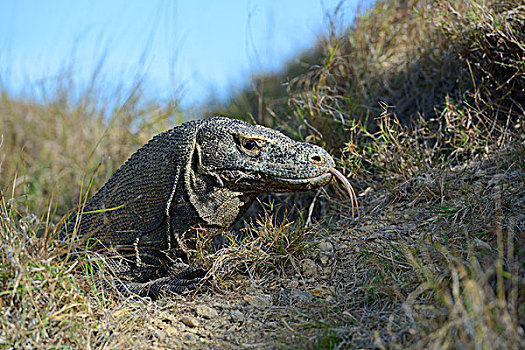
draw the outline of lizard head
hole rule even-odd
[[[232,190],[247,192],[287,192],[307,190],[325,185],[332,179],[332,170],[335,165],[333,158],[323,149],[314,145],[295,141],[276,130],[223,117],[215,117],[204,121],[197,132],[196,143],[196,166],[199,173],[214,176],[218,182]]]

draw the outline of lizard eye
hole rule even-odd
[[[248,138],[241,138],[240,142],[242,146],[243,151],[247,153],[247,154],[251,156],[255,156],[259,155],[260,151],[261,148],[265,145],[266,141],[258,139]]]
[[[254,150],[255,147],[257,146],[255,141],[253,140],[247,140],[243,145],[245,149],[249,151]]]

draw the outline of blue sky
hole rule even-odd
[[[143,77],[147,94],[159,98],[179,97],[183,106],[201,103],[212,93],[225,98],[231,87],[238,87],[247,82],[251,73],[261,71],[275,71],[300,50],[310,47],[315,40],[326,33],[326,13],[334,9],[340,0],[314,0],[220,1],[189,0],[185,1],[81,0],[60,0],[38,1],[0,0],[0,82],[14,93],[32,89],[46,79],[52,79],[68,66],[73,67],[73,76],[78,85],[88,82],[99,62],[104,61],[102,73],[107,79],[108,87],[111,83],[126,85],[138,76]],[[344,22],[350,23],[356,8],[355,1],[349,0],[344,5]]]

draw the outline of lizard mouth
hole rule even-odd
[[[284,185],[285,189],[294,190],[300,189],[304,190],[308,190],[320,187],[325,185],[329,183],[332,178],[332,173],[328,172],[315,177],[305,178],[281,178],[277,177],[273,180]]]
[[[276,180],[280,182],[285,185],[286,189],[283,191],[290,190],[308,190],[321,187],[327,184],[332,180],[332,176],[342,183],[343,186],[349,194],[351,206],[352,215],[353,217],[355,209],[359,214],[359,207],[356,194],[353,188],[348,180],[344,175],[334,168],[332,168],[327,172],[315,177],[299,179],[276,178]]]

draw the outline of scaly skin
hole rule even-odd
[[[317,146],[295,141],[274,130],[225,117],[214,118],[189,122],[157,135],[130,157],[86,204],[78,226],[78,235],[87,242],[88,253],[103,255],[113,274],[119,279],[114,283],[120,290],[146,296],[156,297],[168,293],[178,293],[195,288],[206,271],[190,268],[182,272],[177,267],[186,257],[185,251],[193,247],[197,229],[202,229],[210,237],[215,237],[235,223],[246,211],[258,194],[265,192],[290,192],[310,190],[325,185],[332,179],[333,159],[326,151]],[[68,230],[74,229],[70,223]]]

